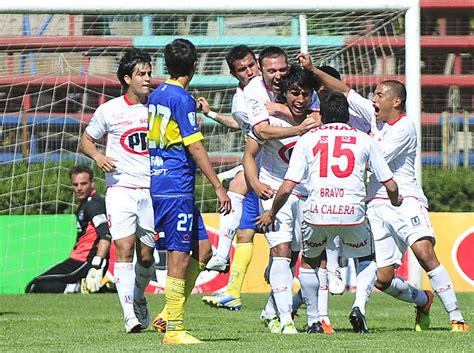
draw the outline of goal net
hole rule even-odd
[[[39,230],[36,223],[25,225],[24,215],[71,214],[76,205],[70,187],[68,172],[71,166],[79,163],[94,164],[78,151],[78,142],[95,109],[102,103],[123,93],[115,74],[118,61],[125,49],[133,45],[147,51],[153,58],[153,86],[157,85],[167,76],[163,55],[164,46],[178,36],[190,39],[198,48],[198,67],[190,87],[193,97],[207,97],[213,110],[222,113],[230,113],[232,98],[237,82],[230,74],[224,58],[232,46],[246,44],[258,54],[265,46],[274,45],[285,48],[291,63],[299,51],[307,49],[316,64],[332,66],[339,70],[345,82],[368,98],[376,83],[384,79],[405,80],[405,9],[297,11],[279,10],[192,12],[155,9],[144,15],[138,11],[102,12],[71,10],[43,11],[24,13],[4,10],[0,7],[0,110],[1,115],[0,146],[0,215],[9,217],[5,239],[14,238],[19,228],[38,235],[28,241],[35,244],[50,240],[53,255],[59,256],[52,239],[63,236],[63,229]],[[241,132],[230,130],[201,115],[201,127],[205,136],[205,143],[216,171],[222,172],[239,164],[245,146]],[[196,201],[202,212],[215,212],[217,204],[215,194],[206,181],[199,176],[196,189]],[[40,266],[42,254],[32,250],[31,257],[24,271]],[[103,175],[98,170],[99,190],[104,192]],[[74,234],[74,217],[68,220],[68,229]],[[98,144],[103,148],[105,140]]]

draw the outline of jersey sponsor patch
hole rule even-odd
[[[125,131],[120,138],[120,143],[123,148],[128,152],[133,154],[144,155],[148,155],[147,142],[147,127],[138,127]]]
[[[412,216],[411,221],[412,225],[415,227],[420,225],[420,218],[417,216],[413,217]]]
[[[188,114],[188,118],[190,125],[195,126],[196,124],[196,116],[195,112],[189,112]]]

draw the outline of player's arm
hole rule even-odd
[[[274,190],[268,185],[264,183],[260,182],[258,175],[258,170],[256,160],[257,156],[260,151],[261,147],[256,140],[249,136],[246,146],[242,162],[244,169],[244,173],[247,180],[252,189],[257,193],[258,197],[264,200],[271,198],[274,194]]]
[[[385,187],[387,191],[388,196],[392,205],[395,206],[400,206],[403,200],[401,196],[398,191],[398,186],[396,182],[392,179],[389,180],[382,183]]]
[[[375,176],[384,186],[386,188],[387,194],[393,206],[400,206],[402,202],[402,198],[398,191],[398,187],[397,183],[393,179],[393,174],[388,165],[381,152],[377,147],[372,139],[367,138],[369,146],[369,167],[371,171],[375,174]]]
[[[198,109],[200,109],[206,116],[223,125],[232,129],[240,129],[239,125],[232,115],[231,116],[215,112],[211,110],[208,101],[203,97],[199,97],[197,100],[198,105]]]
[[[320,124],[318,121],[311,117],[307,117],[301,124],[296,126],[288,127],[273,126],[269,124],[269,121],[264,121],[253,127],[254,132],[260,139],[264,140],[277,139],[281,139],[301,135],[314,128],[318,127]]]
[[[290,110],[286,104],[279,103],[275,102],[270,102],[270,101],[265,103],[266,108],[269,114],[273,116],[278,115],[282,115],[289,119],[293,119],[293,117]],[[318,122],[320,126],[321,124],[321,117],[319,111],[310,111],[307,116],[313,119]]]
[[[99,152],[96,147],[96,141],[86,130],[83,134],[80,141],[80,149],[83,153],[91,158],[96,162],[97,166],[105,172],[110,172],[115,170],[116,166],[114,162],[115,160],[114,158],[106,156]]]
[[[275,221],[276,215],[283,205],[285,204],[293,190],[297,184],[293,181],[285,179],[280,187],[277,192],[271,208],[271,209],[264,212],[261,216],[257,217],[256,222],[257,226],[263,228],[267,227]]]
[[[333,91],[337,91],[346,94],[350,91],[350,87],[343,82],[320,70],[313,65],[310,54],[305,53],[301,53],[297,55],[298,62],[306,69],[310,70],[316,78],[318,78],[325,87]]]
[[[201,140],[188,144],[186,147],[191,156],[194,160],[202,172],[212,185],[215,191],[219,201],[219,212],[226,214],[230,213],[231,209],[231,201],[222,185],[219,180],[213,168],[206,150]]]

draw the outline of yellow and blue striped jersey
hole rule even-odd
[[[168,80],[156,89],[148,99],[148,114],[149,118],[148,131],[148,137],[150,160],[151,183],[150,187],[151,195],[175,195],[194,194],[196,164],[185,147],[204,138],[197,121],[196,112],[196,102],[190,93],[186,91],[178,81]]]

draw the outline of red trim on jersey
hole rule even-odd
[[[269,119],[266,119],[262,120],[253,125],[252,127],[254,127],[264,122],[269,122]]]
[[[392,126],[404,117],[406,116],[406,113],[403,113],[393,121],[388,123],[391,127]]]
[[[341,224],[317,224],[311,223],[306,220],[304,220],[305,223],[316,226],[353,226],[363,224],[365,220],[365,218],[363,218],[361,222],[357,223]]]
[[[270,86],[267,85],[263,78],[262,77],[262,81],[265,88],[268,92],[273,93],[273,92]]]
[[[134,103],[130,101],[126,95],[123,95],[125,101],[128,106],[130,106],[134,105]]]
[[[80,237],[73,250],[71,251],[70,258],[80,261],[86,262],[91,250],[94,246],[94,242],[98,239],[98,235],[96,230],[91,221],[87,225],[86,231],[84,235]]]
[[[393,180],[393,177],[390,178],[385,181],[378,181],[383,184],[391,180]]]
[[[296,184],[300,184],[300,182],[297,182],[293,180],[289,179],[287,179],[285,178],[284,180],[292,182]]]

